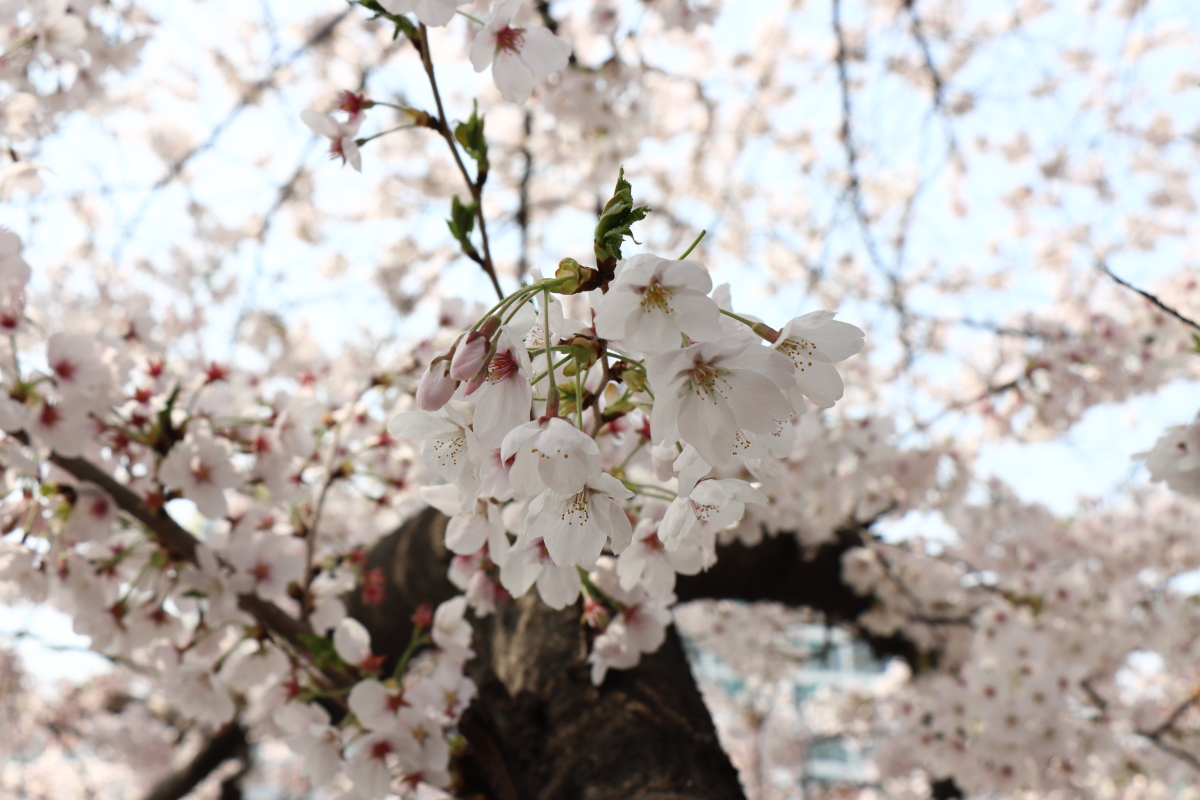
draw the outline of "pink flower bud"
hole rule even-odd
[[[420,409],[431,412],[439,410],[449,401],[460,382],[450,376],[449,361],[443,360],[433,362],[429,368],[422,376],[416,392],[416,402]]]
[[[450,370],[450,377],[457,381],[470,380],[476,376],[486,361],[490,347],[488,339],[476,330],[468,333],[465,339],[457,348],[454,354]]]
[[[427,601],[421,603],[417,608],[411,618],[415,626],[420,629],[427,629],[431,627],[434,613],[433,604]]]

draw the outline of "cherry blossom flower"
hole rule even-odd
[[[391,434],[398,437],[422,442],[421,453],[426,466],[435,474],[446,480],[461,484],[465,472],[485,459],[487,453],[480,444],[475,431],[468,427],[456,410],[451,406],[445,406],[439,412],[416,411],[404,412],[393,417],[387,427]]]
[[[46,169],[45,165],[25,161],[20,161],[9,164],[0,170],[0,201],[8,202],[16,190],[23,190],[30,198],[40,193],[45,186],[38,170]]]
[[[1188,424],[1168,427],[1150,451],[1137,454],[1133,458],[1144,458],[1152,480],[1163,481],[1174,491],[1200,497],[1200,414],[1195,420]]]
[[[301,117],[304,122],[313,132],[330,139],[330,158],[341,158],[343,165],[347,163],[357,171],[362,172],[361,155],[356,140],[357,135],[363,117],[353,117],[345,122],[341,122],[328,115],[319,112],[313,109],[307,109],[301,112]]]
[[[472,628],[464,618],[467,605],[467,599],[461,595],[441,603],[435,611],[431,633],[434,642],[447,657],[459,661],[464,661],[474,657],[474,652],[470,647]]]
[[[58,333],[50,337],[47,349],[47,362],[59,388],[63,391],[82,394],[94,391],[107,377],[107,370],[99,359],[93,339],[81,334]]]
[[[199,721],[218,726],[226,723],[233,718],[235,707],[230,691],[223,680],[211,672],[207,666],[195,663],[185,663],[168,673],[164,680],[164,688],[168,698],[184,714]]]
[[[454,514],[447,525],[445,536],[446,547],[458,555],[468,555],[478,552],[486,543],[497,555],[502,556],[507,549],[507,540],[499,506],[494,503],[478,500],[472,513],[462,512]]]
[[[399,712],[409,704],[400,688],[390,688],[375,679],[362,680],[354,685],[347,699],[348,706],[359,722],[369,730],[399,731]]]
[[[460,382],[452,378],[450,374],[450,363],[444,359],[440,360],[435,359],[421,376],[415,396],[417,406],[424,411],[433,412],[442,408],[451,399]]]
[[[452,559],[448,575],[449,580],[458,588],[464,592],[467,604],[478,617],[486,617],[495,611],[497,601],[504,597],[505,592],[493,577],[495,566],[489,555],[489,547],[485,545],[469,555],[459,555]]]
[[[36,441],[49,447],[62,456],[73,457],[81,455],[95,429],[88,417],[88,407],[84,401],[75,396],[70,396],[57,400],[45,399],[32,409],[28,421],[28,431]]]
[[[454,17],[457,8],[470,0],[380,0],[380,4],[389,13],[397,15],[409,13],[414,13],[420,21],[426,25],[436,27],[445,25]]]
[[[301,759],[301,766],[306,776],[317,785],[323,785],[332,781],[341,767],[341,740],[337,729],[331,725],[328,711],[316,704],[291,702],[275,710],[273,720],[286,734],[284,741]]]
[[[500,567],[501,584],[514,597],[523,596],[535,583],[540,597],[550,608],[561,609],[577,601],[580,593],[581,583],[578,572],[574,566],[559,567],[551,560],[543,539],[537,539],[524,549],[511,551]]]
[[[617,561],[617,571],[620,581],[621,588],[628,591],[640,584],[651,597],[664,597],[672,593],[676,582],[676,574],[693,575],[698,574],[704,565],[704,554],[701,544],[690,538],[682,541],[672,550],[668,550],[658,535],[660,521],[644,517],[634,529],[632,545],[621,553]]]
[[[615,560],[609,557],[602,557],[589,574],[590,580],[608,596],[621,605],[617,615],[608,622],[600,636],[594,639],[589,661],[592,665],[591,678],[594,685],[601,685],[609,668],[626,669],[636,666],[642,653],[655,652],[664,641],[666,628],[671,622],[671,615],[666,606],[675,601],[673,594],[661,599],[654,599],[638,586],[628,592],[620,587]]]
[[[16,92],[0,101],[0,126],[4,135],[14,141],[22,141],[34,135],[34,125],[39,108],[38,100],[31,94],[24,92]]]
[[[514,103],[524,103],[531,95],[536,78],[544,78],[566,67],[569,62],[571,46],[544,27],[513,28],[510,24],[521,6],[521,0],[499,0],[493,8],[492,17],[472,42],[469,55],[476,72],[480,72],[493,64],[493,78],[504,99]]]
[[[10,285],[25,286],[29,281],[32,275],[32,271],[21,255],[23,246],[20,238],[14,233],[6,229],[0,228],[0,283],[6,286]]]
[[[630,499],[634,494],[618,480],[607,473],[600,473],[588,479],[582,490],[573,494],[560,494],[549,488],[531,502],[524,530],[516,545],[523,548],[539,538],[543,539],[551,559],[560,567],[589,566],[595,563],[606,542],[610,541],[614,552],[619,552],[629,545],[632,537],[632,525],[618,501]]]
[[[488,448],[500,447],[507,432],[529,420],[533,396],[531,387],[532,369],[528,353],[524,346],[517,344],[524,338],[506,326],[498,335],[496,352],[489,365],[487,378],[476,393],[476,408],[473,420],[473,429],[480,442]]]
[[[186,498],[194,502],[201,514],[211,519],[218,519],[226,516],[228,508],[224,490],[235,486],[238,482],[238,476],[230,460],[230,452],[227,445],[206,435],[189,432],[185,439],[175,444],[159,466],[159,479],[166,485],[178,488]]]
[[[864,332],[857,327],[834,319],[834,311],[815,311],[790,320],[781,330],[774,349],[790,358],[795,370],[796,383],[788,392],[796,413],[804,413],[805,407],[801,395],[807,396],[816,406],[829,408],[842,397],[844,389],[842,379],[830,362],[842,361],[859,352],[864,345]]]
[[[370,644],[370,634],[364,626],[354,618],[347,617],[340,621],[334,631],[333,642],[335,650],[340,658],[346,663],[363,669],[369,672],[377,670],[381,659],[373,654]]]
[[[655,393],[651,426],[654,444],[670,443],[681,438],[693,446],[709,465],[718,466],[728,463],[736,453],[735,443],[739,429],[762,434],[772,433],[777,420],[790,418],[790,404],[783,391],[794,384],[790,362],[776,351],[759,345],[755,337],[745,336],[717,342],[703,342],[650,357],[647,361],[647,372]]]
[[[278,535],[269,531],[252,537],[236,537],[229,551],[230,560],[238,570],[238,574],[229,584],[239,593],[255,593],[263,599],[277,600],[287,596],[289,584],[302,579],[304,568],[303,543],[294,537]]]
[[[71,512],[63,529],[63,536],[68,541],[83,541],[106,538],[111,531],[116,520],[116,506],[109,495],[91,484],[86,484],[76,489],[76,496]]]
[[[410,762],[417,759],[418,751],[416,743],[412,738],[397,731],[380,730],[369,733],[354,743],[356,752],[346,766],[345,772],[354,784],[354,793],[365,800],[378,800],[388,795],[393,779],[393,769],[398,761]]]
[[[508,476],[514,491],[533,497],[548,488],[559,494],[573,494],[582,490],[587,481],[600,473],[600,452],[595,440],[562,418],[554,417],[527,422],[511,430],[504,438],[501,448],[501,459],[506,462],[510,459],[515,459]]]
[[[655,353],[677,349],[681,332],[695,341],[710,341],[721,336],[720,312],[717,303],[707,296],[713,287],[708,269],[696,261],[668,260],[655,255],[639,254],[619,263],[615,280],[596,302],[595,322],[597,335],[606,339],[619,340],[638,352]]]
[[[449,375],[455,381],[470,381],[480,372],[487,360],[490,347],[490,340],[478,331],[471,331],[457,347],[451,360]]]

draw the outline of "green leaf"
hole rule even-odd
[[[651,209],[645,206],[634,207],[631,186],[624,178],[622,168],[612,197],[606,204],[600,216],[594,235],[594,247],[597,260],[622,259],[621,247],[624,238],[628,237],[636,243],[631,228],[633,224],[644,219]]]
[[[478,254],[470,239],[475,224],[476,204],[464,205],[455,194],[452,201],[451,218],[446,221],[452,235],[460,244],[464,253],[470,257]]]
[[[485,173],[489,170],[488,153],[488,148],[484,132],[484,118],[478,115],[477,102],[474,102],[472,116],[465,122],[461,122],[456,125],[454,133],[456,139],[468,154],[476,161],[480,173]]]
[[[402,32],[409,40],[416,42],[419,38],[419,34],[417,29],[409,19],[402,15],[387,15],[394,22],[395,26],[393,34],[393,40],[396,40]]]
[[[1193,333],[1193,346],[1190,350],[1195,353],[1200,354],[1200,334]]]

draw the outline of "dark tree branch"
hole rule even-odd
[[[459,148],[449,124],[444,108],[437,82],[435,70],[432,60],[426,26],[422,22],[419,27],[420,37],[419,53],[434,97],[438,115],[437,129],[449,146],[455,162],[470,191],[476,210],[476,217],[479,227],[483,252],[481,258],[475,259],[490,280],[499,298],[503,299],[505,295],[499,283],[491,253],[482,200],[482,190],[487,178],[487,170],[479,170],[477,177],[472,179],[459,152]]]
[[[217,734],[211,737],[192,761],[181,770],[163,778],[142,800],[179,800],[189,793],[223,763],[228,760],[237,758],[248,762],[249,747],[246,737],[246,732],[238,723],[233,723]]]
[[[69,458],[53,452],[49,461],[79,480],[94,484],[110,495],[119,508],[146,528],[160,546],[174,559],[195,564],[198,541],[164,512],[151,510],[141,497],[96,465],[84,458]],[[253,594],[239,595],[239,607],[251,615],[269,632],[277,636],[299,653],[307,655],[308,651],[301,637],[312,633],[311,627],[306,623],[293,617],[281,608]],[[323,675],[332,685],[342,686],[347,684],[346,675],[324,670]]]
[[[1098,258],[1096,266],[1118,284],[1140,295],[1161,310],[1197,331],[1200,331],[1200,324],[1184,315],[1175,309],[1169,306],[1156,296],[1126,281],[1113,273],[1104,260]]]

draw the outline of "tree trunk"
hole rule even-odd
[[[470,748],[461,773],[466,795],[503,800],[734,800],[745,797],[734,768],[721,748],[675,629],[670,628],[664,646],[631,670],[611,670],[602,687],[592,687],[589,678],[587,629],[580,624],[580,604],[558,611],[547,608],[533,590],[524,597],[502,604],[495,615],[474,622],[476,658],[466,667],[480,691],[460,726]],[[862,543],[862,530],[844,529],[835,540],[805,555],[792,535],[773,536],[752,549],[736,544],[721,549],[717,565],[707,573],[678,580],[679,599],[726,598],[809,606],[826,613],[831,620],[851,622],[873,602],[856,594],[840,581],[841,553]],[[350,611],[370,629],[374,650],[395,663],[410,639],[412,613],[420,601],[440,602],[458,593],[445,576],[452,555],[442,545],[447,518],[428,508],[379,543],[368,558],[368,568],[382,568],[387,578],[386,598],[378,607],[365,606],[357,596],[350,598]],[[871,641],[877,652],[915,658],[915,647],[900,637]]]

